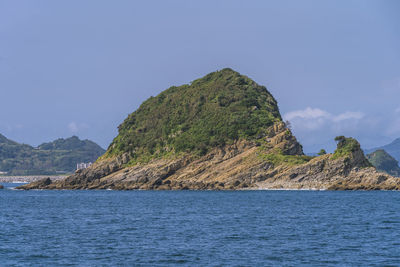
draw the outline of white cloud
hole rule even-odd
[[[74,134],[75,134],[82,131],[83,130],[85,130],[89,128],[89,125],[85,123],[82,123],[70,122],[67,127],[68,127],[69,131]]]
[[[369,126],[368,119],[364,113],[356,111],[347,111],[342,113],[334,114],[319,108],[306,107],[305,109],[292,111],[283,115],[284,120],[289,120],[293,128],[294,133],[300,142],[305,145],[305,151],[317,151],[322,148],[324,148],[333,151],[336,145],[333,141],[335,136],[342,135],[354,137],[358,137],[362,130],[366,130]]]
[[[287,113],[283,116],[285,120],[289,120],[293,124],[295,125],[295,128],[300,128],[310,130],[315,130],[320,128],[327,127],[342,128],[342,123],[347,125],[349,121],[354,126],[354,122],[363,119],[365,115],[361,112],[357,112],[349,111],[335,115],[328,112],[319,108],[315,108],[307,107],[306,109],[293,111]]]
[[[365,115],[361,112],[344,112],[346,113],[342,113],[336,116],[333,116],[333,121],[338,122],[345,120],[359,120],[363,118],[364,116]]]
[[[342,135],[357,138],[361,143],[364,148],[369,148],[379,146],[390,142],[395,139],[400,137],[400,107],[392,109],[392,112],[387,112],[383,117],[381,113],[365,114],[358,111],[348,111],[341,113],[335,114],[319,108],[314,108],[308,107],[304,109],[292,111],[283,115],[284,120],[290,120],[294,133],[299,140],[304,146],[306,151],[318,151],[321,147],[328,148],[333,151],[335,144],[332,140],[335,136]]]
[[[73,122],[72,122],[68,124],[68,128],[70,132],[75,133],[77,133],[79,131],[77,123]]]
[[[313,108],[307,107],[306,109],[289,112],[284,115],[285,120],[289,120],[289,121],[296,118],[308,119],[312,119],[328,117],[331,115],[327,112],[318,108]]]

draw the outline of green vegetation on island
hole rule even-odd
[[[281,121],[281,116],[275,99],[264,86],[259,85],[250,79],[230,69],[223,70],[211,73],[200,79],[195,80],[190,84],[177,87],[173,86],[158,95],[147,100],[119,126],[119,134],[110,145],[105,157],[109,157],[129,152],[131,159],[131,163],[144,159],[148,160],[156,157],[172,155],[187,152],[200,156],[205,154],[213,147],[229,144],[238,139],[254,139],[259,138],[263,135],[265,130],[275,122]]]
[[[391,143],[380,147],[369,149],[365,149],[365,153],[368,154],[372,153],[378,150],[383,150],[398,161],[400,161],[400,138],[398,138],[392,142]]]
[[[400,179],[377,171],[366,158],[357,140],[341,136],[336,137],[337,148],[333,154],[326,154],[326,150],[321,150],[318,157],[305,156],[302,147],[290,130],[290,124],[282,121],[276,101],[266,88],[230,69],[224,69],[210,74],[187,85],[172,87],[147,100],[119,126],[119,134],[110,145],[106,153],[89,168],[80,170],[63,180],[55,181],[45,179],[17,188],[22,189],[103,189],[126,190],[206,190],[265,189],[319,189],[342,190],[400,190]]]
[[[335,159],[342,157],[348,156],[349,155],[353,152],[361,150],[359,142],[353,138],[347,138],[343,136],[338,136],[334,139],[337,143],[337,147],[334,153],[332,158]]]
[[[92,141],[86,140],[81,140],[75,136],[65,139],[58,139],[53,142],[44,143],[35,148],[29,145],[18,143],[8,139],[0,134],[0,171],[9,175],[50,175],[66,173],[72,173],[76,168],[76,164],[82,162],[93,162],[105,152],[102,148]]]
[[[384,150],[380,149],[366,156],[369,161],[377,170],[388,173],[388,174],[399,177],[400,175],[400,168],[397,160],[390,155]]]
[[[265,154],[261,154],[261,159],[272,164],[274,166],[278,166],[284,164],[290,166],[298,165],[303,164],[308,162],[315,157],[311,156],[303,155],[285,155],[281,153],[267,153]]]

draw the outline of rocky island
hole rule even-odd
[[[355,139],[340,136],[336,138],[337,148],[334,153],[313,157],[304,155],[302,148],[286,123],[282,121],[277,102],[264,86],[259,85],[249,78],[229,69],[224,69],[210,74],[187,85],[174,86],[147,100],[119,126],[119,133],[107,150],[91,167],[79,171],[63,180],[57,181],[46,179],[19,187],[21,189],[55,189],[178,190],[184,189],[197,190],[278,189],[360,190],[400,190],[400,179],[377,171],[369,162]]]

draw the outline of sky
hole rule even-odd
[[[338,135],[352,136],[358,139],[364,148],[380,146],[400,137],[400,9],[400,0],[339,0],[331,1],[309,0],[249,1],[227,0],[151,0],[135,1],[69,0],[62,1],[0,0],[0,133],[13,140],[35,146],[61,137],[77,136],[95,141],[105,149],[117,134],[117,126],[145,100],[172,86],[185,84],[216,70],[229,67],[266,86],[277,100],[283,117],[291,122],[293,131],[308,153],[324,148],[331,152],[335,146],[334,137]]]

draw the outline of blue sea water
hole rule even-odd
[[[156,191],[19,191],[9,189],[14,185],[6,184],[8,189],[0,190],[0,266],[166,266],[170,265],[195,266],[297,266],[301,265],[332,266],[400,266],[400,192],[339,192],[317,191]]]

